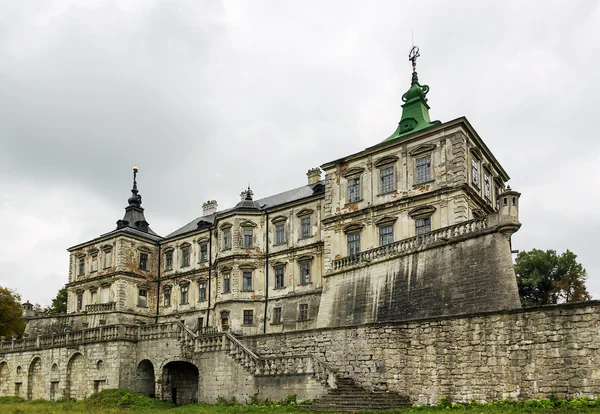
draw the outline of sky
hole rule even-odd
[[[0,285],[17,290],[26,301],[47,305],[68,279],[68,248],[112,230],[122,216],[130,194],[133,164],[139,166],[138,184],[149,224],[159,234],[166,235],[200,215],[204,201],[216,199],[221,209],[233,206],[249,183],[257,199],[304,185],[307,170],[381,142],[396,129],[401,113],[401,97],[410,85],[411,67],[407,56],[413,41],[422,51],[417,66],[421,83],[430,85],[431,118],[445,122],[465,115],[509,174],[512,188],[521,192],[520,217],[523,226],[513,237],[513,250],[538,249],[572,250],[588,272],[588,291],[600,299],[600,256],[595,245],[600,233],[600,218],[593,206],[600,204],[600,143],[595,115],[600,107],[600,1],[337,1],[62,0],[1,0],[0,4]]]

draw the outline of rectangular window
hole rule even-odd
[[[495,186],[495,199],[496,209],[499,209],[500,207],[500,186],[499,188],[497,184]]]
[[[379,228],[379,236],[380,246],[385,246],[390,244],[394,242],[393,233],[393,226],[389,225],[391,226],[383,226]]]
[[[275,268],[275,288],[283,288],[284,286],[284,268],[285,267],[282,266]]]
[[[144,253],[140,253],[140,256],[139,269],[144,270],[148,270],[148,254]]]
[[[208,246],[207,244],[203,244],[201,245],[200,246],[200,262],[203,263],[208,261]]]
[[[416,222],[416,235],[423,235],[429,233],[431,230],[431,223],[430,218],[423,218],[419,219],[416,219],[415,224]]]
[[[489,175],[484,172],[483,176],[484,180],[484,195],[487,200],[491,200],[491,192],[490,179]]]
[[[223,248],[226,249],[231,249],[231,231],[230,229],[226,229],[224,230],[223,231]]]
[[[301,237],[303,238],[307,238],[311,236],[311,222],[310,217],[306,217],[301,219]]]
[[[199,286],[199,301],[206,301],[206,284],[204,283],[200,283]]]
[[[285,243],[285,231],[284,224],[277,224],[275,228],[275,244],[279,245]]]
[[[273,309],[273,314],[272,323],[276,323],[277,324],[282,322],[282,308],[280,307],[276,307],[274,308]]]
[[[360,179],[361,178],[358,177],[354,178],[348,179],[348,201],[349,203],[356,202],[360,200]]]
[[[187,286],[181,286],[181,305],[188,304],[188,296],[189,286],[185,285]]]
[[[98,269],[98,257],[97,255],[93,255],[91,258],[91,267],[90,271],[92,272],[96,272]]]
[[[253,246],[253,230],[249,229],[244,229],[243,232],[243,247],[246,248],[252,248]]]
[[[308,304],[300,304],[299,307],[299,320],[304,320],[302,321],[308,320]]]
[[[173,268],[173,252],[167,252],[165,255],[165,269],[168,270],[172,270]]]
[[[197,328],[199,332],[203,332],[202,331],[204,327],[203,317],[199,317],[198,319],[197,317]]]
[[[85,272],[85,266],[84,268],[85,262],[83,257],[82,257],[78,259],[78,275],[83,275]]]
[[[243,317],[243,324],[246,325],[252,325],[253,323],[253,310],[244,310]]]
[[[112,250],[109,250],[104,252],[104,268],[108,268],[112,266]]]
[[[185,248],[183,249],[182,250],[182,267],[185,267],[190,265],[190,250],[189,248]]]
[[[394,190],[394,166],[383,168],[380,171],[380,193],[386,193],[390,192]]]
[[[147,307],[147,290],[143,289],[139,289],[138,294],[138,306],[143,307]]]
[[[300,263],[300,281],[302,285],[309,284],[311,279],[310,274],[310,262],[304,262]]]
[[[243,291],[252,291],[252,272],[248,271],[244,271],[243,274]]]
[[[347,235],[348,253],[349,257],[357,254],[360,253],[360,233],[351,233]]]
[[[231,286],[230,285],[230,274],[224,274],[223,277],[223,293],[229,293],[230,291]]]
[[[171,305],[171,290],[169,289],[165,289],[164,294],[164,307],[170,307]]]
[[[476,159],[472,159],[472,182],[473,184],[478,186],[479,184],[479,163]]]
[[[426,182],[431,180],[431,156],[429,155],[416,159],[417,179],[416,184]]]
[[[77,311],[81,311],[83,306],[83,294],[81,293],[79,294],[77,294]]]

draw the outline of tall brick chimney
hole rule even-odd
[[[308,183],[309,185],[316,184],[321,178],[321,172],[320,168],[316,167],[311,169],[307,171]]]
[[[203,216],[207,216],[213,214],[217,212],[217,201],[215,200],[209,200],[202,205],[203,211]]]

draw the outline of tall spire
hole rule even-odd
[[[418,57],[420,57],[419,48],[413,45],[408,57],[412,64],[412,73],[411,86],[407,92],[402,97],[403,104],[402,116],[396,131],[383,142],[391,141],[414,132],[440,124],[440,121],[431,121],[429,114],[429,107],[426,96],[429,91],[429,86],[419,84],[418,75],[416,71],[416,62]]]
[[[141,206],[142,202],[142,198],[137,187],[137,174],[139,170],[135,165],[133,168],[133,186],[131,190],[131,195],[128,199],[128,205],[125,209],[126,211],[123,219],[117,221],[117,229],[128,228],[132,228],[149,234],[156,235],[150,228],[148,223],[145,218],[144,214],[144,210]]]

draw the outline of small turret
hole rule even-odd
[[[33,305],[28,301],[22,304],[22,317],[25,318],[30,318],[35,316],[35,312],[33,308]]]
[[[511,234],[518,230],[521,225],[519,221],[519,199],[522,193],[512,190],[509,185],[506,190],[499,195],[498,225]]]

